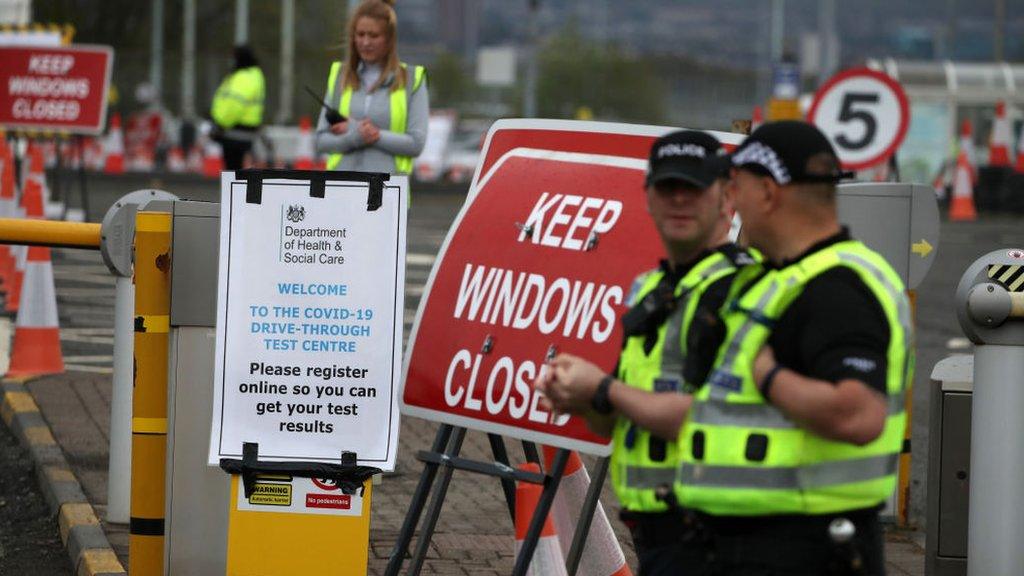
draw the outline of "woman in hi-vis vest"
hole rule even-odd
[[[411,174],[414,159],[423,149],[428,126],[429,100],[424,67],[401,63],[397,51],[397,20],[392,1],[363,0],[353,12],[347,28],[348,48],[344,63],[334,61],[328,79],[325,101],[340,112],[344,119],[330,123],[325,110],[321,110],[316,131],[316,151],[321,154],[328,154],[327,169],[384,172],[395,174]]]

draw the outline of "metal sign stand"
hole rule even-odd
[[[418,575],[423,565],[454,470],[463,470],[500,478],[511,518],[515,520],[515,481],[522,481],[538,484],[544,487],[513,569],[512,576],[525,576],[566,467],[570,451],[558,448],[547,474],[539,474],[517,470],[510,466],[503,437],[489,432],[488,437],[495,460],[491,463],[458,457],[467,429],[442,423],[429,451],[420,451],[416,458],[425,464],[385,572],[385,576],[398,576],[429,493],[433,492],[407,574]],[[595,479],[591,483],[566,562],[568,575],[573,576],[578,565],[607,471],[608,458],[600,458]],[[539,453],[535,444],[523,440],[523,449],[529,462],[540,464]],[[433,485],[440,471],[439,483]]]

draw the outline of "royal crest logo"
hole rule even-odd
[[[288,206],[286,217],[289,221],[296,223],[300,222],[304,219],[306,214],[303,206],[299,205]]]

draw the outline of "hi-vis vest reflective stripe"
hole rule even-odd
[[[768,272],[743,294],[738,289],[758,271],[744,268],[737,276],[728,303],[722,310],[728,333],[706,385],[697,393],[678,440],[681,461],[674,490],[681,505],[720,515],[825,514],[865,508],[881,503],[895,489],[897,464],[906,422],[904,398],[914,368],[910,309],[901,280],[884,259],[857,241],[845,241],[826,248],[788,267]],[[813,277],[840,265],[855,271],[881,305],[890,328],[886,381],[888,416],[881,436],[864,446],[827,440],[796,425],[763,399],[752,378],[752,362],[770,334],[773,325]]]
[[[724,253],[716,251],[701,261],[676,284],[675,292],[679,305],[659,329],[656,343],[648,354],[644,352],[645,335],[632,336],[627,339],[620,358],[618,378],[629,385],[645,391],[670,392],[684,392],[683,369],[685,358],[685,338],[697,304],[705,288],[716,280],[735,271],[735,265]],[[666,442],[620,417],[616,422],[613,432],[613,450],[610,464],[613,487],[624,508],[635,512],[655,512],[667,510],[667,505],[657,498],[655,490],[661,486],[671,487],[679,463],[674,442]],[[665,272],[660,269],[639,276],[634,283],[635,296],[629,304],[636,305],[661,282]]]
[[[405,133],[407,128],[408,114],[408,94],[407,89],[408,81],[403,87],[390,92],[390,131],[397,133]],[[332,101],[336,92],[337,84],[342,67],[342,63],[337,61],[332,64],[328,80],[328,102]],[[341,91],[338,108],[341,114],[347,118],[350,114],[350,103],[353,90],[352,86],[347,86]],[[413,167],[413,158],[406,156],[395,156],[395,169],[398,174],[411,174]],[[412,92],[416,90],[421,86],[425,76],[425,69],[421,66],[413,66]],[[326,162],[326,168],[330,170],[336,168],[341,161],[343,154],[330,154]],[[401,63],[402,71],[407,73],[407,64]]]

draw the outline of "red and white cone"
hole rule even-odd
[[[0,140],[0,218],[18,218],[16,200],[13,155],[1,137]],[[10,292],[16,270],[16,261],[15,254],[18,247],[14,246],[0,245],[0,284],[5,292]]]
[[[30,246],[28,250],[22,291],[24,295],[17,316],[9,369],[6,376],[32,376],[59,373],[65,371],[60,346],[59,326],[53,272],[49,247]]]
[[[1024,173],[1024,124],[1022,124],[1020,132],[1018,135],[1015,170]]]
[[[173,146],[168,153],[167,162],[167,170],[173,173],[182,173],[186,171],[186,164],[184,154],[180,146]]]
[[[556,533],[549,513],[545,521],[531,561],[526,573],[529,576],[567,576],[565,561],[557,533]],[[522,481],[517,483],[515,506],[515,529],[516,535],[515,552],[518,556],[543,489],[540,485]],[[519,466],[522,471],[540,473],[540,466],[534,463],[526,463]]]
[[[211,139],[207,138],[203,147],[203,162],[202,171],[203,175],[209,178],[219,178],[223,169],[223,162],[221,145]]]
[[[310,118],[307,116],[301,116],[299,123],[299,136],[296,151],[296,158],[294,163],[295,169],[302,170],[311,170],[315,169],[315,150]]]
[[[1006,112],[1006,106],[1004,101],[998,101],[996,104],[996,114],[990,139],[989,162],[989,166],[994,166],[1009,167],[1011,163],[1009,151],[1010,146],[1011,134],[1010,124]]]
[[[759,127],[764,123],[764,117],[762,107],[759,105],[755,105],[752,113],[752,117],[750,129],[751,133]]]
[[[588,473],[576,452],[571,452],[560,484],[553,503],[551,515],[559,538],[563,554],[568,555],[574,535],[591,481]],[[594,515],[577,571],[577,576],[633,576],[603,508],[599,501]],[[550,470],[557,449],[545,445],[543,449],[546,468]]]
[[[125,148],[120,116],[118,113],[114,113],[111,118],[109,130],[103,142],[104,154],[104,163],[103,172],[110,174],[120,174],[124,172],[124,158]]]
[[[962,127],[960,145],[954,175],[952,196],[949,209],[949,220],[954,221],[972,221],[977,219],[977,214],[973,196],[973,190],[976,180],[976,176],[972,159],[973,155],[972,132],[971,123],[966,119]]]
[[[13,246],[12,251],[15,261],[14,271],[12,275],[10,287],[6,294],[5,309],[8,312],[20,311],[21,301],[21,296],[24,291],[24,280],[28,265],[28,257],[29,247],[23,246]],[[41,219],[43,215],[43,205],[42,190],[37,180],[32,178],[27,180],[21,198],[18,212],[26,217]]]

